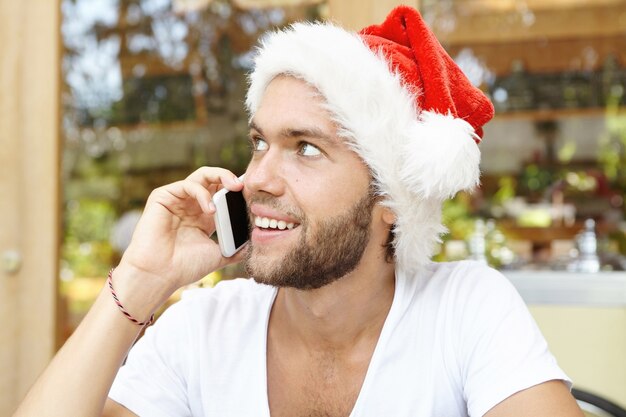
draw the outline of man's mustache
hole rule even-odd
[[[246,200],[248,209],[248,213],[250,220],[253,217],[249,207],[253,204],[259,204],[280,212],[285,214],[301,223],[303,223],[306,217],[302,211],[296,207],[286,205],[277,198],[269,194],[262,192],[251,194],[249,194]]]

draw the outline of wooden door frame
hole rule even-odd
[[[57,276],[59,253],[59,179],[60,43],[60,0],[0,0],[0,136],[0,259],[11,251],[21,256],[21,267],[11,273],[0,263],[0,341],[0,415],[9,415],[47,364],[55,351],[57,330],[56,325]]]

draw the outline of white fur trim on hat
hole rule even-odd
[[[249,78],[250,83],[246,103],[250,115],[254,115],[269,83],[278,75],[290,75],[303,80],[317,89],[325,99],[326,107],[334,121],[340,126],[340,135],[346,139],[371,169],[377,190],[384,198],[384,204],[396,213],[395,238],[396,260],[400,267],[408,271],[414,271],[429,260],[445,228],[441,225],[441,206],[444,199],[463,189],[470,189],[478,184],[480,153],[474,139],[474,129],[466,122],[448,115],[437,114],[416,108],[415,92],[404,87],[398,74],[392,71],[382,55],[371,50],[358,35],[328,23],[318,24],[298,23],[285,30],[273,33],[263,39],[255,60],[255,67]]]
[[[474,133],[473,127],[463,120],[452,116],[423,111],[419,117],[419,139],[407,141],[403,146],[405,155],[428,155],[428,159],[417,157],[413,158],[409,157],[402,162],[401,178],[416,194],[426,197],[452,197],[460,190],[470,190],[479,185],[479,176],[480,150],[473,139]],[[419,140],[426,137],[428,140]]]

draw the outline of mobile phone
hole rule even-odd
[[[226,257],[231,257],[244,246],[249,239],[249,223],[247,207],[242,192],[234,192],[224,188],[214,194],[213,199],[216,209],[214,216],[219,246],[222,254]]]

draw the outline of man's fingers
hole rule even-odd
[[[165,187],[166,191],[178,199],[184,200],[190,197],[196,200],[204,213],[211,214],[215,211],[211,201],[212,197],[209,191],[205,187],[198,183],[190,180],[183,180],[171,184]]]
[[[184,180],[172,183],[154,190],[147,202],[158,202],[168,209],[173,213],[179,215],[183,214],[197,215],[197,211],[194,211],[193,206],[198,207],[203,213],[212,215],[215,211],[215,206],[212,200],[213,194],[224,187],[232,191],[240,191],[243,187],[243,183],[230,171],[226,169],[214,167],[201,167],[191,174]]]
[[[210,167],[201,167],[188,176],[187,179],[198,183],[207,188],[213,185],[222,185],[232,191],[238,191],[242,189],[243,185],[235,175],[230,171],[222,168]]]

